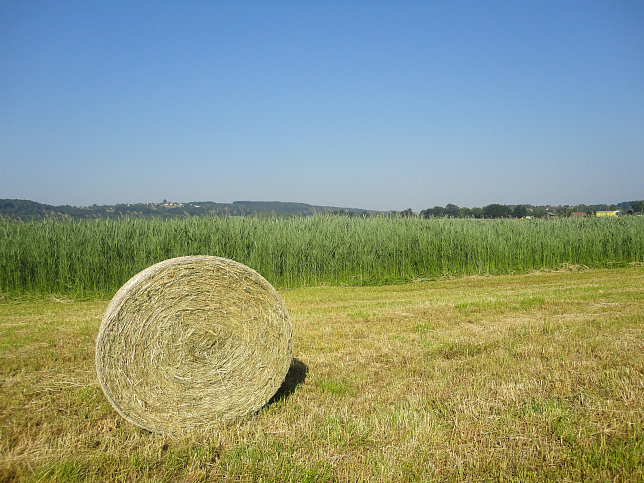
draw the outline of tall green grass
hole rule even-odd
[[[453,275],[520,273],[535,269],[558,268],[564,263],[594,267],[613,267],[644,261],[644,217],[627,217],[612,219],[502,220],[391,218],[355,218],[321,215],[307,218],[273,219],[251,217],[201,218],[162,220],[91,220],[30,222],[26,223],[0,222],[0,291],[4,293],[56,293],[73,295],[112,294],[131,276],[151,264],[172,257],[195,254],[216,255],[234,259],[254,268],[275,285],[283,287],[328,284],[369,285]]]

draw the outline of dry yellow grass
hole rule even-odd
[[[362,288],[334,287],[306,288],[280,292],[293,321],[295,359],[285,385],[274,400],[256,415],[217,426],[209,435],[179,439],[150,434],[120,418],[105,399],[96,380],[93,365],[95,336],[107,301],[69,302],[42,300],[0,303],[0,479],[201,480],[387,480],[643,480],[644,350],[644,267],[495,277],[474,277],[394,286]]]

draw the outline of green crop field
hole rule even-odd
[[[0,292],[7,294],[35,293],[40,294],[58,293],[76,297],[111,295],[135,273],[158,261],[178,256],[196,254],[215,255],[233,259],[254,268],[277,287],[332,285],[376,285],[450,276],[523,273],[533,270],[556,269],[563,264],[602,268],[621,267],[644,261],[644,218],[631,216],[615,219],[498,220],[391,218],[356,218],[321,215],[307,218],[274,219],[243,217],[160,220],[102,220],[30,222],[26,223],[0,222]]]
[[[500,220],[402,219],[317,216],[308,218],[198,218],[183,220],[58,221],[18,223],[0,222],[0,481],[502,481],[644,481],[644,221],[640,216],[615,219]],[[149,433],[121,419],[102,393],[94,367],[95,342],[100,321],[112,294],[133,274],[155,262],[172,257],[200,253],[232,258],[253,267],[276,286],[290,313],[294,331],[294,360],[285,382],[272,401],[255,415],[221,424],[208,433],[174,438]]]

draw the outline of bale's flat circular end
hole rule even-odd
[[[104,315],[97,339],[96,364],[99,381],[109,401],[124,418],[143,428],[158,433],[176,433],[204,429],[219,421],[252,413],[266,404],[284,381],[292,359],[292,328],[287,310],[274,288],[259,274],[245,265],[224,258],[208,256],[190,256],[166,260],[144,270],[133,277],[115,294]]]

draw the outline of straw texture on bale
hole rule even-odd
[[[275,289],[259,274],[245,265],[223,258],[207,256],[188,256],[163,261],[144,270],[128,281],[116,294],[107,308],[99,330],[96,352],[96,365],[99,381],[109,401],[122,416],[136,425],[157,433],[178,433],[202,429],[223,420],[246,415],[258,410],[267,403],[284,381],[292,359],[292,329],[288,313]]]

